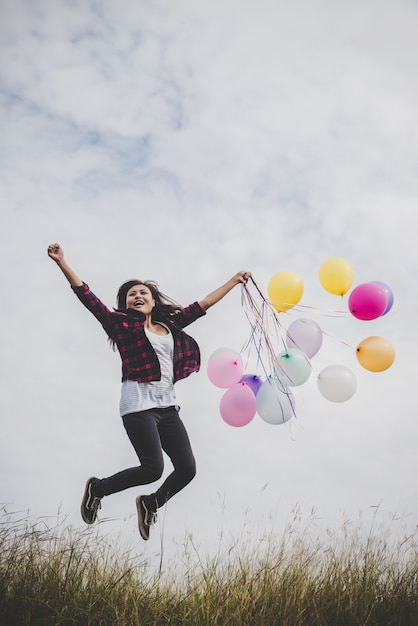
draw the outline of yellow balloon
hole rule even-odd
[[[300,300],[303,294],[304,288],[303,283],[299,275],[292,271],[286,270],[278,272],[272,276],[268,284],[268,294],[271,304],[280,312],[286,311],[296,305]]]
[[[395,358],[395,351],[393,345],[385,338],[378,336],[372,336],[365,339],[358,344],[356,351],[356,355],[359,362],[365,369],[374,372],[380,372],[389,368],[392,364]]]
[[[327,260],[320,266],[319,275],[319,279],[323,287],[329,292],[336,295],[344,295],[352,286],[354,278],[354,273],[349,263],[343,259],[338,257],[334,257]]]

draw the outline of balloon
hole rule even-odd
[[[311,371],[311,365],[305,353],[297,349],[289,349],[281,353],[278,357],[279,368],[277,372],[277,375],[285,385],[292,386],[298,386],[306,382],[310,375]]]
[[[369,283],[364,283],[354,288],[349,297],[348,303],[349,309],[353,316],[362,320],[372,320],[382,315],[386,308],[388,303],[388,299],[385,290],[378,284],[371,282]]]
[[[289,348],[295,348],[300,350],[305,353],[308,358],[312,358],[319,350],[322,344],[322,331],[318,324],[314,321],[307,318],[299,318],[292,322],[287,329],[286,338],[286,343]]]
[[[389,368],[393,363],[395,356],[395,351],[391,343],[385,338],[377,336],[372,336],[365,339],[358,344],[356,351],[356,356],[360,364],[366,369],[373,372],[380,372]]]
[[[379,281],[373,281],[373,282],[381,287],[385,292],[387,296],[387,305],[385,309],[382,314],[383,315],[387,314],[391,309],[393,305],[394,299],[393,293],[389,286],[383,282]]]
[[[228,352],[235,355],[239,355],[239,352],[238,352],[231,348],[227,347],[221,347],[216,350],[210,355],[209,360],[216,355],[222,352]]]
[[[257,395],[258,391],[262,384],[262,381],[260,377],[256,375],[250,374],[244,374],[240,382],[245,382],[250,388],[254,394],[255,395]]]
[[[338,257],[334,257],[327,260],[320,266],[319,275],[319,279],[322,286],[329,292],[333,294],[342,296],[351,288],[354,278],[353,270],[347,261]]]
[[[320,393],[327,399],[334,402],[344,402],[351,398],[354,394],[357,388],[357,381],[355,376],[349,368],[341,365],[330,365],[323,369],[318,376],[317,383]]]
[[[221,351],[217,353],[209,359],[207,367],[207,374],[211,382],[216,386],[222,388],[227,388],[239,382],[243,374],[243,364],[241,356],[234,352]]]
[[[258,392],[256,399],[256,409],[258,414],[262,420],[272,425],[282,424],[288,421],[294,413],[295,402],[291,391],[285,386],[281,382],[277,377],[269,376],[263,383]]]
[[[284,270],[273,275],[268,284],[268,294],[271,304],[280,312],[286,311],[296,305],[300,300],[303,294],[304,288],[302,280],[295,272]]]
[[[235,427],[241,427],[246,425],[255,417],[256,409],[256,401],[254,393],[247,384],[243,382],[239,382],[226,391],[220,401],[220,412],[223,420],[228,424]]]

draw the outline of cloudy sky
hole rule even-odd
[[[120,365],[99,324],[76,300],[58,269],[45,255],[48,243],[60,241],[70,264],[110,308],[120,283],[131,277],[151,278],[183,305],[201,298],[241,269],[251,270],[263,294],[272,275],[287,268],[303,279],[304,295],[299,306],[283,315],[283,328],[300,315],[319,321],[325,337],[308,382],[294,389],[296,416],[288,426],[270,426],[257,417],[246,428],[231,428],[220,419],[219,404],[223,391],[210,383],[205,370],[212,351],[225,346],[241,351],[250,331],[238,287],[189,330],[202,347],[202,371],[177,385],[177,394],[198,462],[198,475],[191,485],[168,504],[149,543],[144,545],[136,530],[135,489],[105,499],[97,534],[119,534],[140,554],[157,555],[175,550],[189,534],[203,551],[246,527],[281,531],[296,508],[319,527],[340,524],[343,518],[368,520],[378,505],[383,521],[415,529],[418,515],[416,390],[417,362],[416,301],[418,164],[417,4],[411,0],[355,0],[349,3],[329,0],[225,0],[218,2],[183,0],[56,0],[0,0],[1,243],[1,428],[0,447],[1,499],[10,510],[29,511],[33,518],[61,516],[82,529],[79,504],[87,476],[105,476],[137,462],[118,416]],[[396,301],[389,314],[367,323],[350,315],[346,299],[325,292],[317,277],[321,263],[334,255],[350,262],[357,284],[380,279],[391,287]],[[358,380],[357,392],[348,402],[331,403],[318,392],[317,377],[322,367],[336,362],[351,368]],[[355,346],[371,334],[391,340],[397,353],[393,366],[381,374],[365,371],[356,360]]]

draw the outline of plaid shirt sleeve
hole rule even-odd
[[[160,379],[161,375],[160,365],[153,349],[143,332],[145,317],[143,313],[135,311],[128,315],[122,312],[111,310],[102,303],[86,284],[79,287],[73,287],[73,291],[79,299],[101,324],[108,336],[115,341],[122,361],[122,380],[129,379],[141,382],[147,382]]]
[[[206,315],[206,311],[202,309],[198,302],[194,302],[180,311],[178,311],[171,316],[170,317],[173,323],[180,328],[183,328],[195,321],[197,319],[205,315]]]
[[[116,339],[114,335],[112,320],[112,311],[101,302],[90,289],[88,285],[83,282],[83,285],[78,287],[72,287],[72,289],[79,299],[84,305],[98,320],[102,325],[109,337]]]

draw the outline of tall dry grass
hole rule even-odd
[[[416,534],[393,539],[388,528],[376,527],[365,533],[361,525],[344,522],[339,530],[316,533],[299,526],[297,515],[281,534],[244,532],[227,546],[220,546],[214,555],[203,555],[190,536],[186,537],[178,556],[157,572],[148,560],[141,557],[132,558],[131,553],[87,530],[76,530],[60,521],[52,529],[46,520],[32,520],[26,515],[11,514],[3,506],[0,527],[0,626],[122,626],[180,624],[196,626],[261,625],[296,626],[300,625],[367,626],[377,625],[417,626],[418,622],[418,558]]]

